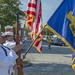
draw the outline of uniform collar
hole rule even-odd
[[[14,42],[14,40],[8,41],[7,39],[6,42]]]

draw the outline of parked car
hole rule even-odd
[[[45,41],[47,41],[47,35],[43,35],[43,36],[42,40]]]
[[[44,36],[43,41],[47,41],[47,37],[46,39]]]
[[[61,46],[65,46],[65,44],[61,39],[57,37],[53,37],[53,39],[52,44]]]
[[[61,39],[57,39],[58,41],[57,40],[57,45],[61,46],[65,46],[65,44]]]

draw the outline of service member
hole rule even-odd
[[[9,67],[18,57],[16,53],[17,52],[21,49],[23,48],[23,44],[15,46],[13,49],[10,49],[3,45],[3,44],[5,41],[5,36],[1,34],[3,33],[0,32],[0,75],[9,75]]]
[[[47,37],[47,38],[49,45],[48,43],[48,48],[51,49],[52,40],[51,36],[49,37]]]
[[[5,26],[5,32],[11,31],[9,32],[14,32],[13,27],[14,26],[7,25],[9,26]]]
[[[16,42],[14,40],[14,36],[13,32],[7,31],[9,32],[5,32],[6,37],[6,41],[3,45],[7,47],[12,49],[12,48],[16,46]],[[16,67],[15,64],[16,66],[16,61],[14,62],[13,63],[10,67],[10,75],[13,74],[14,75],[15,74],[15,70],[12,69],[13,66]],[[21,53],[21,57],[23,60],[23,55]],[[21,42],[20,44],[22,44]]]
[[[3,45],[8,47],[9,48],[13,48],[16,44],[16,42],[14,40],[14,36],[13,32],[7,31],[9,32],[5,32],[6,37],[6,41]]]

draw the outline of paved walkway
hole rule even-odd
[[[26,57],[26,60],[30,61],[33,65],[29,67],[26,67],[23,69],[24,75],[75,75],[75,71],[73,69],[72,71],[71,64],[71,54],[37,54],[33,53],[32,55],[32,53],[28,53]]]
[[[32,53],[28,53],[26,57],[26,61],[27,60],[34,64],[45,63],[53,63],[62,64],[66,64],[71,65],[71,55],[73,54],[42,54]]]

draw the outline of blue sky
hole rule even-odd
[[[42,13],[43,25],[45,25],[50,17],[51,17],[55,10],[56,10],[63,0],[41,0],[42,4]],[[24,5],[21,6],[22,10],[26,11],[27,9],[28,0],[21,0],[21,3]],[[24,24],[24,21],[21,22]]]

